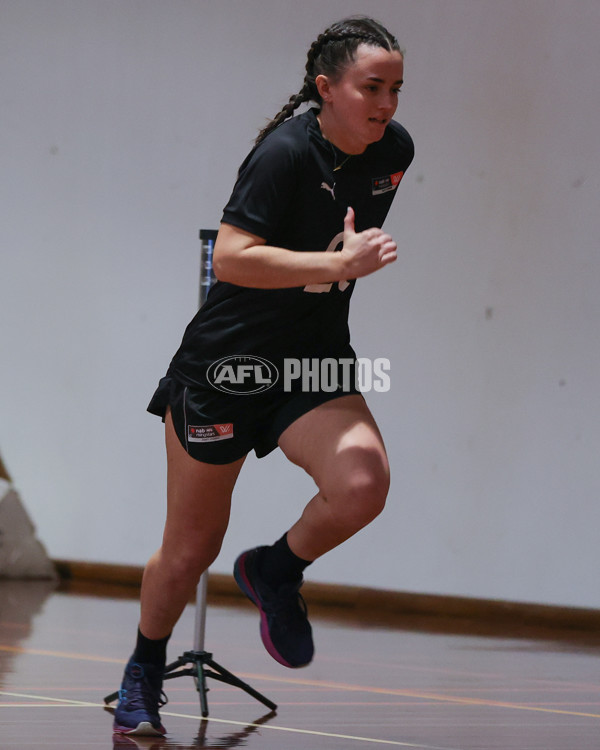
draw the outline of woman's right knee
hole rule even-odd
[[[193,541],[179,540],[173,540],[169,543],[163,543],[161,550],[161,560],[163,565],[167,567],[170,577],[179,581],[196,581],[204,571],[210,567],[218,555],[222,546],[223,535],[216,534],[211,537],[203,537]]]

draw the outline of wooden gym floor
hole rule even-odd
[[[267,655],[259,641],[257,616],[251,606],[209,605],[206,648],[213,653],[214,659],[279,705],[275,715],[241,690],[209,680],[209,719],[202,721],[193,678],[185,677],[165,683],[170,702],[161,713],[169,734],[165,740],[112,738],[110,713],[103,708],[103,697],[118,687],[124,662],[129,655],[137,623],[138,604],[134,599],[54,590],[50,583],[0,582],[0,750],[91,748],[246,748],[250,750],[356,750],[392,747],[431,750],[593,750],[600,748],[600,636],[589,634],[567,639],[537,631],[510,636],[489,630],[476,636],[452,625],[411,619],[389,628],[311,610],[317,653],[314,663],[304,670],[285,670]],[[170,661],[192,647],[195,609],[188,607],[170,643]]]

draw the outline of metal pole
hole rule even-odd
[[[213,256],[214,244],[218,233],[217,230],[211,230],[203,229],[199,232],[201,243],[200,272],[199,297],[199,308],[203,305],[206,300],[209,291],[215,280],[213,269]]]
[[[197,588],[196,595],[196,608],[194,630],[194,636],[193,647],[195,651],[205,651],[205,645],[206,613],[207,599],[208,577],[208,570],[201,575]]]
[[[213,250],[218,230],[210,230],[202,229],[199,234],[201,243],[200,270],[199,297],[199,308],[203,305],[210,289],[215,280],[212,265]],[[196,591],[196,608],[194,630],[194,651],[204,651],[205,639],[208,579],[209,573],[207,569],[201,576]]]

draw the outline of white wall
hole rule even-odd
[[[598,92],[600,6],[596,0],[327,0],[52,0],[0,0],[1,145],[0,386],[0,451],[52,557],[143,564],[159,542],[164,514],[164,464],[161,423],[144,409],[197,304],[198,228],[216,225],[238,168],[257,130],[300,86],[307,47],[323,27],[336,18],[365,10],[390,26],[406,49],[406,84],[397,116],[415,136],[417,154],[386,225],[402,247],[398,264],[358,284],[353,310],[354,344],[363,356],[388,356],[393,364],[391,392],[368,397],[388,444],[394,477],[388,510],[375,524],[311,568],[311,579],[412,591],[599,607],[598,567],[600,408],[600,314]],[[313,490],[310,481],[276,454],[262,461],[248,460],[237,491],[231,528],[214,571],[228,572],[239,549],[275,539],[292,522]]]

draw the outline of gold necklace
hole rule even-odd
[[[330,144],[333,153],[334,159],[334,164],[337,158],[337,149],[334,145],[327,137],[323,130],[321,119],[319,114],[317,114],[316,117],[319,127],[322,136],[325,141]],[[342,169],[352,156],[350,153],[339,165],[333,167],[333,172],[336,172]]]
[[[333,167],[333,172],[336,172],[342,169],[343,166],[348,162],[352,155],[347,155],[345,159],[337,166]]]

